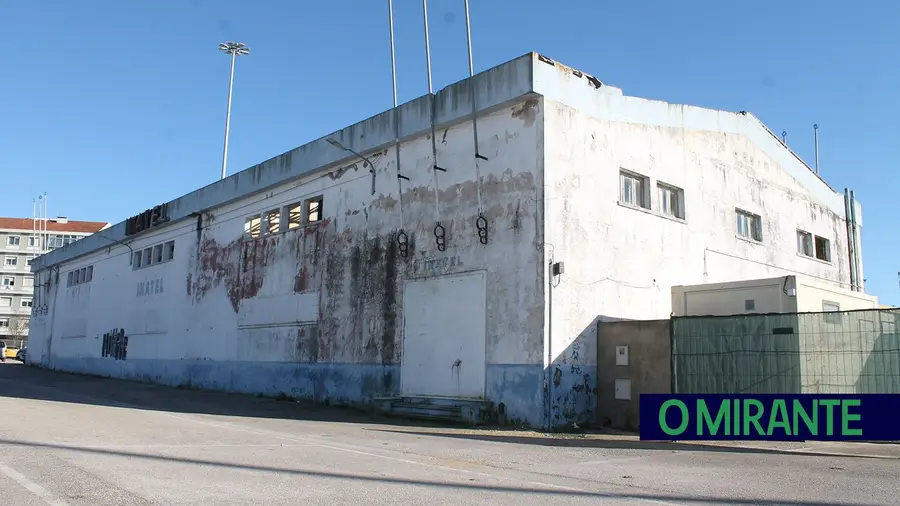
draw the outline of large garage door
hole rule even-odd
[[[483,272],[409,281],[404,289],[404,338],[401,362],[401,391],[405,395],[483,398],[485,385],[485,277]]]

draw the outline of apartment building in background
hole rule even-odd
[[[33,304],[34,280],[30,267],[30,260],[39,255],[64,246],[103,229],[111,224],[102,222],[72,221],[64,217],[52,218],[46,220],[30,218],[8,218],[0,217],[0,339],[26,340]]]

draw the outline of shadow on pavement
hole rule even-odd
[[[309,402],[285,401],[221,392],[192,390],[121,380],[58,372],[8,362],[0,365],[0,397],[39,400],[152,411],[239,417],[391,426],[395,429],[366,428],[366,430],[423,436],[443,437],[513,444],[564,447],[669,451],[720,452],[752,454],[776,454],[802,456],[822,456],[822,453],[695,444],[605,439],[554,435],[548,436],[539,433],[502,427],[490,427],[460,431],[459,426],[383,417],[359,409],[324,405]],[[491,429],[503,430],[501,434],[491,433]]]
[[[593,438],[589,436],[583,437],[570,437],[544,436],[534,433],[520,435],[502,434],[492,434],[488,432],[470,431],[466,432],[431,430],[427,431],[399,430],[372,428],[365,428],[369,431],[424,436],[454,438],[488,442],[558,447],[633,450],[708,452],[728,453],[780,455],[853,458],[873,458],[867,455],[833,454],[811,451],[754,448],[706,444],[650,441]]]
[[[379,424],[400,426],[441,427],[445,425],[424,422],[410,422],[400,419],[383,417],[358,408],[325,405],[312,402],[269,398],[224,392],[188,389],[116,379],[60,372],[16,363],[0,363],[0,397],[41,400],[100,406],[191,414],[203,414],[240,417],[330,422]]]
[[[369,482],[473,491],[480,491],[510,494],[538,494],[550,497],[580,497],[600,499],[624,499],[662,501],[671,501],[681,504],[735,504],[813,506],[845,506],[851,503],[815,501],[773,501],[757,499],[741,499],[717,497],[700,497],[654,494],[628,493],[608,493],[574,489],[500,486],[471,483],[451,483],[401,478],[378,477],[336,472],[330,472],[239,464],[209,460],[166,456],[107,449],[0,439],[0,446],[9,446],[106,455],[232,469],[276,473],[317,478]]]

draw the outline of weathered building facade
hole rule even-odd
[[[587,418],[595,408],[596,324],[598,319],[667,317],[671,309],[671,285],[753,278],[793,271],[842,284],[849,283],[848,236],[842,199],[751,116],[632,98],[584,74],[532,53],[305,145],[198,190],[34,261],[33,267],[47,308],[32,321],[29,360],[53,368],[179,385],[355,404],[381,397],[408,396],[488,399],[512,420],[535,426],[562,425]],[[828,241],[830,256],[823,260],[798,255],[798,229]],[[90,282],[70,283],[70,275],[91,269]]]

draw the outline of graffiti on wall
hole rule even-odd
[[[112,358],[116,360],[125,360],[127,356],[127,350],[128,338],[125,334],[125,328],[115,329],[103,335],[102,352],[101,354],[103,358]]]

